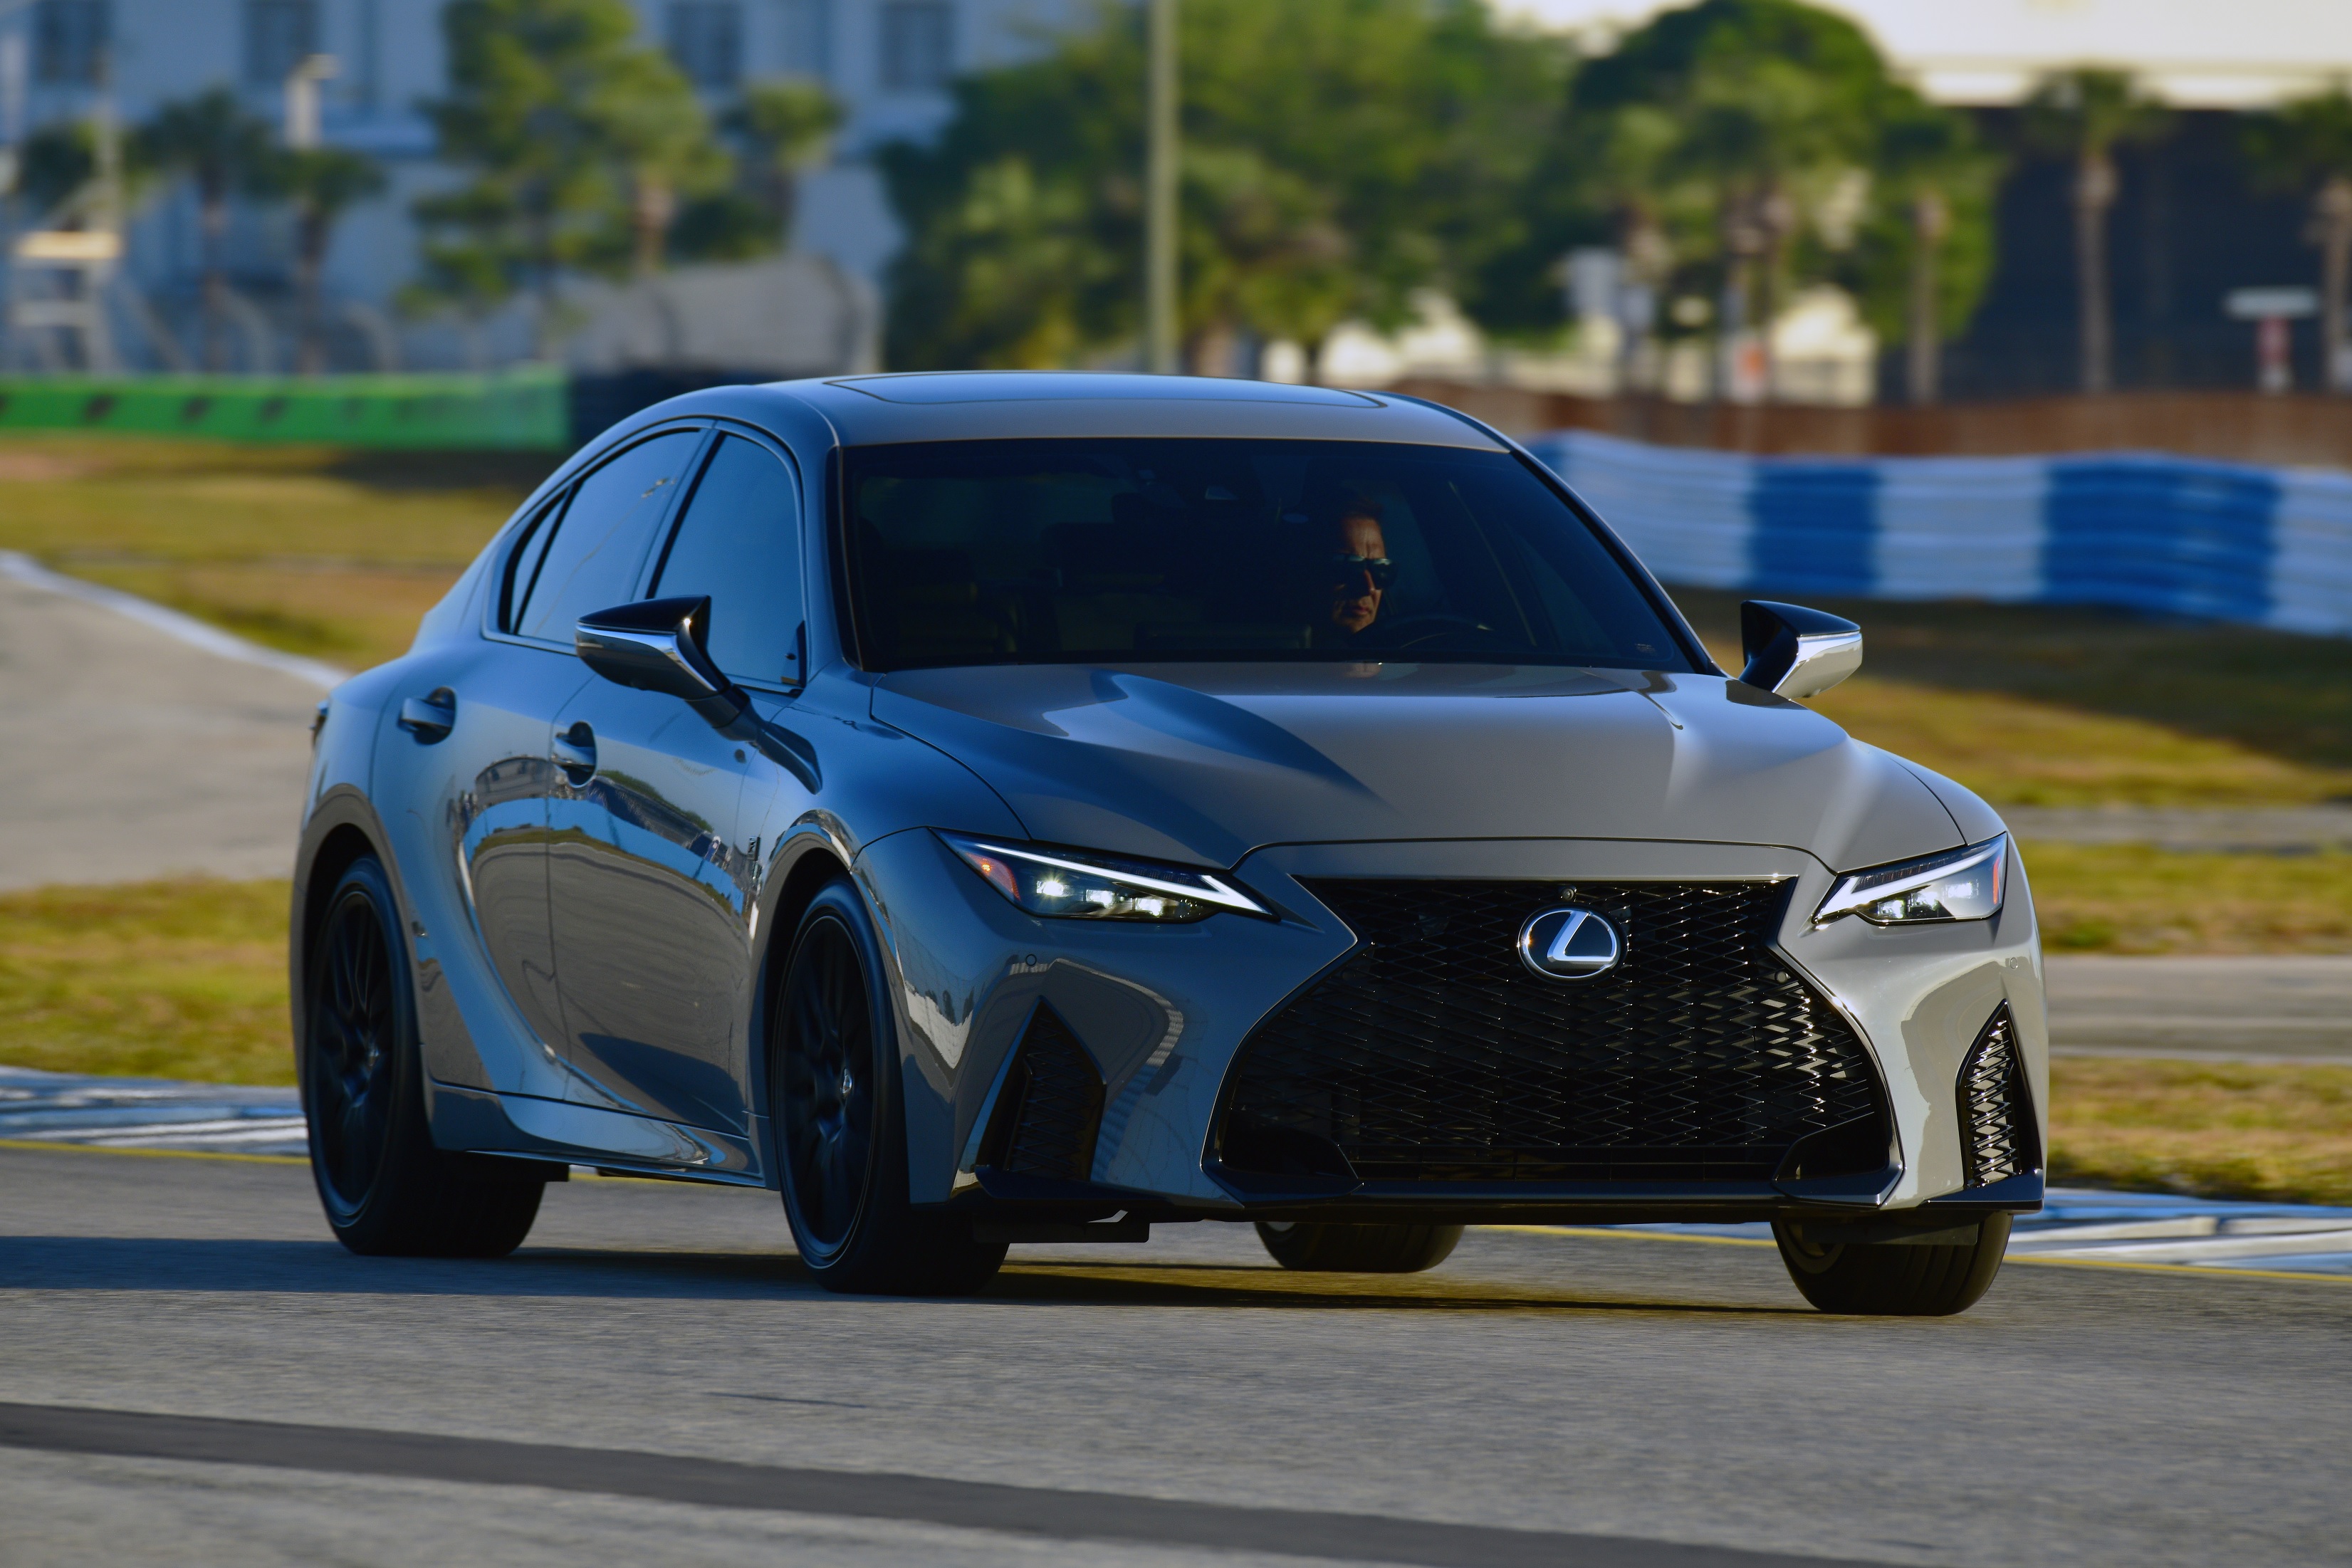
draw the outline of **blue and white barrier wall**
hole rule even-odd
[[[1571,430],[1530,439],[1528,448],[1569,480],[1665,583],[1776,594],[2105,605],[2326,635],[2352,635],[2352,473],[2272,468],[2156,455],[2095,454],[2008,458],[1825,458],[1766,457],[1655,446]]]

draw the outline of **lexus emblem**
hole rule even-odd
[[[1517,943],[1519,958],[1529,971],[1547,979],[1572,981],[1593,978],[1617,966],[1623,952],[1619,933],[1608,920],[1595,911],[1572,906],[1548,909],[1530,917],[1520,929]]]

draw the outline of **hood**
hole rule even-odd
[[[1121,668],[1046,664],[903,671],[879,679],[873,717],[952,753],[996,788],[1036,840],[1228,868],[1265,844],[1359,840],[1588,837],[1723,842],[1801,847],[1841,871],[1960,845],[1953,816],[1910,769],[1801,705],[1716,675],[1389,662],[1381,664],[1152,664]]]

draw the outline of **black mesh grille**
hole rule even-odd
[[[1837,1127],[1861,1128],[1859,1161],[1877,1170],[1887,1148],[1876,1078],[1864,1048],[1841,1016],[1767,949],[1788,894],[1780,883],[1561,885],[1517,881],[1330,880],[1305,884],[1356,931],[1364,943],[1349,960],[1255,1032],[1238,1054],[1223,1128],[1224,1163],[1242,1170],[1314,1170],[1313,1151],[1336,1149],[1367,1182],[1769,1182],[1798,1140]],[[1516,954],[1517,932],[1528,915],[1569,900],[1608,915],[1624,938],[1623,961],[1600,977],[1568,984],[1530,974]]]
[[[1966,1186],[1984,1186],[2039,1168],[2038,1141],[2013,1020],[2005,1002],[1993,1014],[1971,1048],[1958,1078],[1958,1098]]]
[[[1008,1173],[1081,1182],[1089,1177],[1104,1100],[1104,1084],[1089,1055],[1051,1007],[1040,1005],[1034,1012],[1003,1089],[982,1162]]]

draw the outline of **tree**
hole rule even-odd
[[[1874,43],[1851,21],[1792,0],[1702,0],[1628,34],[1611,55],[1588,63],[1576,79],[1566,138],[1601,155],[1585,159],[1587,203],[1630,216],[1620,228],[1648,235],[1643,243],[1712,275],[1725,300],[1724,330],[1761,326],[1766,395],[1773,384],[1769,326],[1807,231],[1827,234],[1819,219],[1867,165],[1893,84]]]
[[[1906,390],[1913,404],[1933,404],[1940,395],[1940,348],[1944,338],[1963,329],[1989,283],[1992,256],[1992,200],[2005,162],[1980,142],[1969,117],[1929,103],[1906,87],[1890,92],[1873,164],[1874,209],[1864,234],[1856,271],[1865,313],[1885,342],[1906,343]]]
[[[828,138],[842,121],[842,107],[819,84],[800,80],[778,80],[746,85],[738,102],[721,120],[720,128],[733,142],[735,179],[725,185],[709,189],[683,204],[668,237],[672,255],[703,260],[739,260],[772,253],[789,244],[802,172],[823,157]]]
[[[1486,249],[1504,233],[1559,104],[1566,46],[1500,31],[1477,0],[1295,0],[1278,7],[1240,0],[1186,0],[1182,12],[1184,156],[1180,172],[1182,339],[1195,367],[1219,368],[1240,334],[1294,338],[1312,347],[1348,313],[1391,324],[1409,317],[1412,290],[1435,283],[1474,288]],[[892,272],[891,362],[905,364],[1059,364],[1135,340],[1140,319],[1143,36],[1136,7],[1109,4],[1036,60],[959,79],[954,117],[932,142],[886,147],[879,160],[909,239]]]
[[[162,172],[187,179],[194,185],[199,204],[204,363],[209,370],[224,369],[223,325],[227,291],[222,253],[232,195],[258,189],[270,157],[270,127],[267,121],[247,112],[230,89],[217,86],[193,99],[166,102],[138,132],[133,143],[138,158]]]
[[[2026,102],[2024,123],[2028,140],[2046,152],[2073,158],[2076,166],[2072,198],[2076,233],[2082,391],[2095,394],[2112,389],[2113,352],[2106,258],[2106,223],[2119,190],[2113,153],[2119,144],[2153,140],[2168,129],[2168,115],[2159,102],[2144,93],[2128,72],[2084,67],[2044,76]]]
[[[322,271],[335,224],[349,207],[379,195],[386,185],[385,174],[373,160],[346,148],[281,149],[265,166],[259,181],[264,191],[292,207],[296,225],[296,282],[300,322],[297,363],[299,373],[314,375],[325,368]]]
[[[803,170],[819,160],[844,117],[841,105],[820,85],[806,81],[781,80],[748,85],[728,120],[728,127],[748,144],[751,155],[744,160],[776,219],[780,241],[787,241],[796,211],[798,181]]]
[[[2253,117],[2246,126],[2245,148],[2262,183],[2278,188],[2306,190],[2316,184],[2312,199],[2314,237],[2322,247],[2322,326],[2327,384],[2337,392],[2352,392],[2352,334],[2347,331],[2347,287],[2352,287],[2352,93],[2340,79],[2331,89],[2284,104],[2277,111]]]
[[[616,54],[601,75],[589,106],[609,154],[618,162],[628,195],[628,270],[636,277],[650,276],[665,264],[667,235],[679,212],[680,198],[704,195],[724,188],[732,174],[731,161],[713,139],[709,118],[686,79],[664,55],[636,47]]]
[[[536,294],[541,351],[551,348],[556,281],[567,268],[615,272],[657,267],[678,195],[724,180],[725,164],[690,89],[666,58],[636,43],[637,17],[625,0],[451,0],[442,13],[450,90],[428,107],[445,158],[466,174],[464,184],[415,204],[425,233],[423,289],[476,316],[521,289]]]

